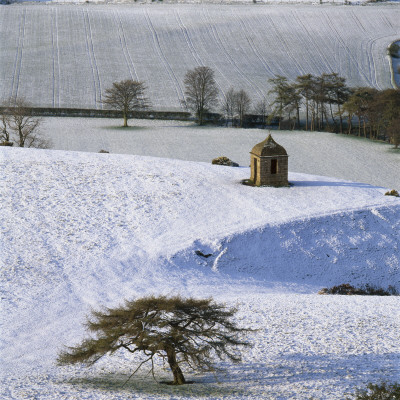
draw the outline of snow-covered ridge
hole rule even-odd
[[[20,271],[41,276],[51,270],[58,275],[58,268],[64,271],[74,268],[91,269],[93,264],[98,268],[121,269],[127,258],[131,266],[163,259],[168,260],[180,254],[194,254],[196,245],[203,252],[214,253],[206,263],[213,269],[241,270],[267,280],[271,269],[294,268],[297,263],[303,277],[310,276],[310,283],[318,274],[318,284],[326,284],[346,278],[351,281],[351,270],[356,282],[367,283],[398,284],[399,276],[398,240],[399,230],[399,199],[383,195],[386,189],[336,179],[291,173],[289,177],[292,186],[288,188],[254,188],[241,185],[239,181],[249,177],[249,168],[229,168],[200,163],[146,157],[16,149],[1,149],[1,166],[2,170],[1,197],[2,262],[6,265],[7,276],[21,278]],[[366,271],[372,268],[375,272],[370,276]],[[291,274],[282,272],[281,279]],[[299,279],[297,273],[289,279]],[[246,243],[241,251],[239,243]],[[231,257],[238,260],[231,265]],[[216,262],[217,255],[223,253]]]

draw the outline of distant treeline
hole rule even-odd
[[[274,95],[270,117],[279,119],[279,129],[327,130],[338,133],[353,134],[376,140],[391,141],[397,148],[400,143],[400,90],[396,89],[379,90],[368,87],[361,87],[351,88],[347,86],[345,78],[341,77],[336,73],[315,76],[310,74],[297,77],[294,83],[290,83],[286,77],[278,76],[269,80],[273,86],[269,93]],[[305,119],[301,121],[300,114],[301,109],[305,110]]]

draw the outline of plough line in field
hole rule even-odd
[[[51,41],[52,39],[53,57],[52,67],[53,71],[53,92],[52,101],[53,107],[60,107],[60,66],[59,47],[58,24],[58,12],[57,8],[52,10],[52,36]]]
[[[325,55],[324,52],[322,52],[317,40],[313,37],[306,25],[299,16],[297,11],[292,11],[292,14],[304,31],[309,39],[309,41],[317,50],[317,54],[318,56],[321,60],[321,64],[324,64],[327,70],[331,70],[332,68]],[[317,69],[320,75],[322,72],[322,70],[319,63],[314,63],[314,65]]]
[[[82,10],[85,30],[86,45],[91,67],[93,79],[94,99],[97,108],[98,105],[101,104],[101,86],[99,74],[95,56],[93,42],[92,33],[89,14],[88,9]]]
[[[194,47],[193,43],[189,35],[188,31],[186,27],[183,23],[179,14],[179,10],[175,10],[174,13],[175,18],[183,35],[188,48],[193,58],[198,66],[203,66],[203,63],[197,52]]]
[[[331,29],[335,34],[337,39],[342,46],[343,48],[346,52],[348,56],[348,59],[352,61],[353,68],[359,72],[359,73],[365,80],[367,82],[369,81],[367,76],[361,68],[359,68],[360,63],[361,62],[356,60],[353,54],[350,50],[348,46],[341,36],[337,29],[332,22],[329,15],[324,10],[323,14],[328,24]]]
[[[256,85],[252,83],[252,82],[243,71],[239,68],[237,64],[227,50],[221,38],[217,28],[214,23],[213,23],[209,13],[209,8],[203,7],[203,13],[207,13],[206,18],[208,22],[216,44],[218,45],[221,50],[225,55],[225,56],[230,63],[236,70],[243,79],[245,81],[253,88],[253,90],[259,94],[260,98],[263,98],[263,94]]]
[[[131,56],[127,45],[127,41],[120,14],[118,11],[114,10],[113,14],[115,22],[118,27],[118,32],[119,40],[124,57],[127,66],[130,73],[131,79],[134,80],[139,81],[135,66]]]
[[[178,80],[175,75],[173,70],[168,61],[161,47],[158,35],[150,18],[147,8],[143,10],[144,12],[147,23],[149,29],[152,34],[153,40],[160,59],[161,59],[168,74],[174,83],[176,93],[178,97],[178,100],[182,109],[183,109],[183,105],[182,105],[185,101],[185,97]]]
[[[23,51],[25,33],[26,13],[26,8],[24,8],[22,14],[19,25],[19,32],[17,49],[15,58],[13,78],[12,79],[10,98],[13,100],[16,100],[18,96],[19,82],[21,70]]]

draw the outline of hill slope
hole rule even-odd
[[[384,189],[335,179],[291,173],[291,188],[254,188],[241,185],[240,180],[249,176],[249,169],[214,166],[207,164],[146,157],[0,148],[0,165],[3,178],[0,184],[1,279],[2,301],[2,399],[37,398],[42,399],[84,397],[90,399],[117,399],[127,389],[133,398],[190,398],[194,397],[259,398],[260,393],[278,398],[310,398],[336,399],[368,380],[395,378],[399,373],[398,298],[333,298],[313,294],[322,286],[347,282],[359,284],[399,285],[400,199],[383,196]],[[178,392],[158,386],[143,374],[124,389],[120,386],[131,369],[131,361],[123,354],[118,354],[113,361],[105,360],[88,372],[78,368],[57,369],[52,365],[62,344],[75,344],[84,334],[81,324],[90,307],[119,304],[123,299],[151,293],[178,294],[202,297],[207,295],[240,307],[240,322],[260,329],[251,340],[255,346],[245,357],[243,366],[232,368],[218,386],[212,376],[196,377],[201,384]],[[195,254],[196,250],[213,255],[206,259]],[[159,366],[159,377],[167,373]]]
[[[400,9],[395,5],[358,7],[297,5],[220,5],[204,4],[58,5],[23,5],[0,6],[0,103],[10,97],[23,96],[37,106],[95,108],[101,107],[102,92],[115,81],[130,78],[146,82],[155,109],[181,109],[184,98],[183,78],[187,70],[199,65],[207,65],[215,70],[221,97],[231,87],[247,89],[255,103],[270,91],[268,79],[280,74],[294,80],[298,75],[336,72],[348,79],[349,86],[371,86],[380,89],[392,87],[390,65],[386,50],[389,44],[400,37]]]

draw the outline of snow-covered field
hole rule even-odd
[[[399,297],[322,296],[315,294],[321,287],[348,282],[358,285],[368,283],[386,287],[390,284],[400,288],[400,199],[383,195],[385,188],[300,173],[290,173],[291,188],[254,188],[241,185],[240,180],[249,177],[250,169],[215,166],[207,163],[132,155],[0,148],[1,179],[0,183],[1,287],[1,399],[181,399],[188,398],[235,399],[341,399],[369,381],[397,380],[400,372]],[[91,307],[114,306],[124,299],[155,293],[214,298],[239,307],[238,319],[241,325],[260,329],[249,337],[255,346],[244,354],[244,364],[229,367],[224,375],[193,375],[196,383],[180,389],[156,384],[145,370],[123,387],[123,383],[132,371],[134,363],[124,353],[105,359],[89,370],[82,367],[55,367],[55,357],[62,346],[79,342],[85,334],[81,324]],[[165,379],[170,373],[159,365],[156,378]],[[195,254],[196,249],[213,255],[206,259]]]
[[[106,150],[112,153],[143,155],[192,161],[210,162],[213,158],[224,155],[243,166],[248,166],[250,161],[249,153],[253,146],[266,138],[268,131],[257,129],[245,129],[210,127],[199,127],[190,122],[153,120],[130,120],[128,129],[121,128],[123,119],[70,118],[45,118],[41,130],[52,141],[54,149],[93,152]],[[400,190],[400,177],[397,172],[400,168],[400,150],[395,150],[392,145],[381,143],[374,143],[369,140],[323,132],[285,131],[271,131],[275,139],[287,149],[289,156],[289,167],[291,171],[341,178],[353,181]]]
[[[298,75],[310,73],[318,75],[324,72],[336,72],[345,77],[350,86],[371,86],[380,89],[392,87],[390,61],[387,55],[387,46],[400,37],[400,8],[397,4],[371,5],[363,7],[324,5],[272,5],[160,4],[92,5],[85,3],[81,5],[23,4],[0,7],[0,102],[10,97],[21,96],[38,106],[100,108],[103,91],[115,81],[131,78],[146,82],[155,109],[181,109],[184,98],[183,78],[187,70],[199,65],[207,65],[214,69],[221,96],[232,86],[247,90],[255,103],[264,96],[270,98],[268,79],[280,74],[294,80]]]

